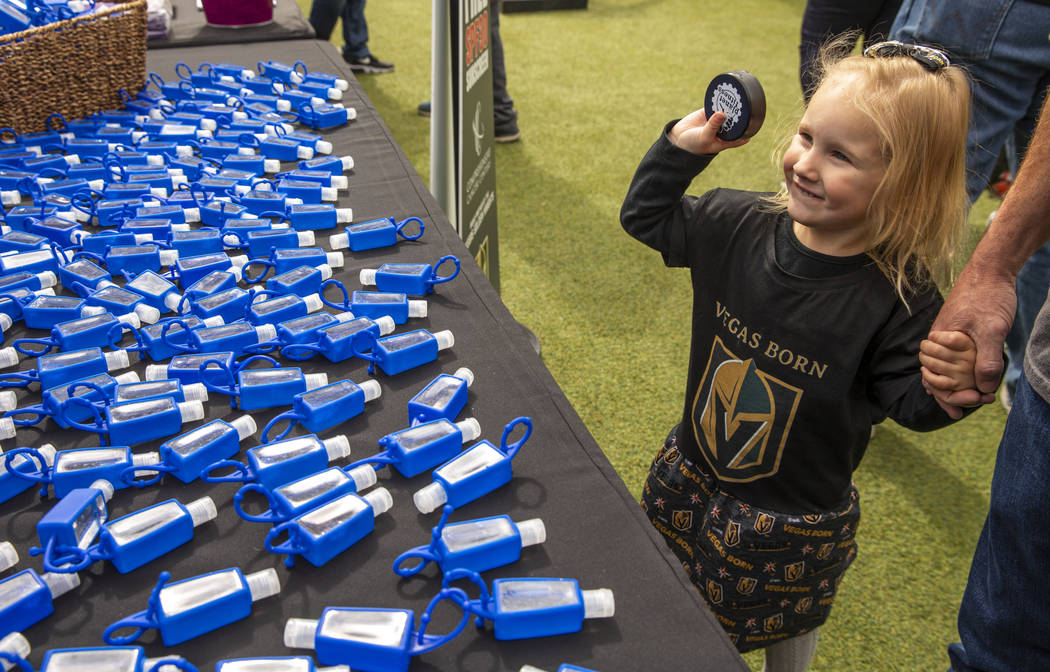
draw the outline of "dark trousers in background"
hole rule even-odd
[[[829,38],[850,31],[858,31],[864,35],[864,46],[886,39],[902,0],[875,0],[862,2],[855,0],[809,0],[805,8],[801,26],[800,59],[800,82],[804,96],[808,100],[817,84],[813,66],[820,48]]]
[[[503,46],[499,28],[499,17],[502,4],[501,0],[490,0],[490,27],[493,85],[494,123],[497,130],[516,124],[517,112],[507,89],[507,80]]]
[[[345,57],[352,59],[360,59],[371,55],[368,46],[368,29],[364,13],[366,0],[313,0],[309,20],[315,31],[317,38],[325,41],[329,40],[338,19],[342,18],[342,30],[344,42],[343,53]]]

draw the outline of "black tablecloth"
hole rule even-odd
[[[203,11],[197,9],[195,0],[172,0],[173,16],[166,38],[154,38],[147,41],[148,49],[280,40],[312,38],[316,34],[294,0],[277,0],[273,12],[273,21],[262,25],[238,27],[218,27],[208,25]],[[254,67],[250,62],[243,65]]]
[[[538,517],[545,522],[548,539],[542,546],[526,548],[519,562],[487,573],[485,578],[539,576],[577,578],[584,589],[609,588],[615,594],[616,617],[587,621],[581,632],[535,640],[497,641],[490,631],[469,626],[454,642],[414,660],[412,670],[517,670],[525,663],[553,671],[563,661],[598,670],[746,670],[744,665],[531,346],[525,334],[481,272],[333,47],[319,41],[303,40],[149,52],[148,68],[169,77],[176,62],[234,62],[250,66],[261,60],[304,61],[311,69],[342,74],[353,83],[344,102],[357,108],[358,120],[325,135],[340,154],[354,157],[349,194],[340,196],[340,207],[352,206],[356,223],[379,217],[422,217],[427,229],[419,241],[347,256],[345,268],[336,276],[356,290],[358,271],[388,261],[432,263],[449,252],[463,260],[462,274],[429,297],[429,316],[399,328],[450,329],[456,344],[432,363],[392,377],[376,372],[384,393],[363,414],[321,435],[348,434],[354,460],[376,453],[378,438],[408,425],[406,401],[439,373],[467,366],[477,375],[464,416],[478,418],[484,438],[498,444],[504,425],[520,415],[532,418],[535,431],[516,457],[512,483],[452,513],[452,522],[506,513],[515,521]],[[117,491],[109,506],[112,518],[174,496],[184,503],[208,494],[219,506],[219,518],[198,528],[194,541],[124,576],[106,563],[82,572],[82,586],[57,600],[55,614],[24,632],[35,649],[30,660],[38,665],[47,648],[102,645],[102,631],[112,622],[143,609],[161,570],[171,571],[173,581],[236,565],[247,573],[276,567],[282,586],[281,595],[257,602],[250,617],[168,650],[153,630],[142,639],[149,656],[177,652],[205,671],[222,658],[309,654],[282,646],[282,631],[288,617],[318,618],[326,606],[411,608],[419,615],[441,584],[435,566],[413,579],[401,580],[390,569],[395,556],[412,547],[426,544],[440,514],[419,515],[410,496],[431,480],[428,472],[410,479],[389,473],[379,480],[393,495],[394,509],[378,518],[375,532],[320,569],[300,558],[291,570],[262,546],[267,526],[241,521],[232,509],[233,484],[180,483],[170,478],[160,486]],[[41,566],[26,550],[35,543],[35,522],[54,500],[41,501],[33,489],[0,506],[0,537],[14,542],[23,558],[17,569]],[[22,428],[16,443],[29,446],[51,441],[59,449],[96,445],[92,436],[47,425],[41,433]],[[320,359],[302,364],[305,372],[327,371],[331,382],[345,377],[358,383],[370,377],[360,359],[332,365]],[[447,604],[439,609],[429,632],[448,632],[459,618]],[[209,416],[230,419],[241,414],[216,395],[205,405]],[[274,413],[257,412],[260,429]],[[242,442],[243,449],[257,444],[257,436]],[[152,443],[134,447],[137,453],[156,447]],[[22,392],[24,404],[39,396]]]

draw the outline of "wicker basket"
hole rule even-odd
[[[80,118],[101,110],[122,107],[119,90],[123,89],[133,95],[145,84],[146,0],[129,0],[92,13],[15,33],[0,36],[0,127],[10,127],[20,133],[45,130],[45,120],[52,112],[60,112],[68,119]]]

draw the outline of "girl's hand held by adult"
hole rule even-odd
[[[672,128],[668,137],[673,144],[694,154],[701,155],[714,155],[726,149],[738,147],[747,143],[749,138],[740,139],[733,141],[726,141],[719,138],[717,134],[725,119],[725,113],[717,111],[708,118],[705,113],[704,109],[699,109],[682,118]]]

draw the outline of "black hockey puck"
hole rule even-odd
[[[766,108],[764,92],[757,78],[748,72],[740,70],[717,75],[710,83],[705,94],[704,109],[708,116],[718,111],[725,112],[726,118],[717,135],[724,140],[731,141],[755,135],[761,127],[764,120]]]

